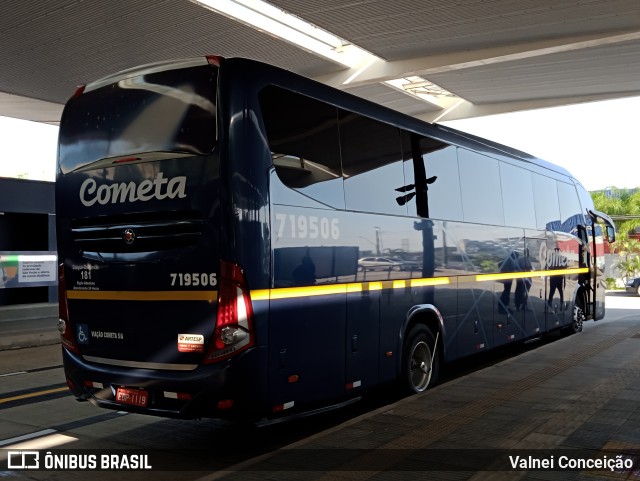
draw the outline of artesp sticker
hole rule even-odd
[[[204,336],[200,334],[178,334],[178,352],[203,353],[204,351]]]

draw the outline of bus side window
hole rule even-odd
[[[537,225],[538,229],[554,230],[559,231],[561,225],[559,203],[557,193],[557,185],[555,180],[540,174],[534,173],[532,177],[533,181],[534,201]]]
[[[506,226],[533,229],[537,228],[535,213],[532,174],[530,171],[503,161],[500,164],[500,179],[502,191],[503,208],[504,212]]]
[[[340,209],[344,209],[344,197],[342,171],[340,157],[337,108],[311,98],[274,86],[269,86],[260,91],[259,100],[268,143],[277,175],[281,182],[287,187],[295,190],[323,204]]]
[[[460,187],[465,222],[470,222],[494,225],[504,225],[504,216],[499,166],[498,160],[492,157],[462,148],[458,148],[458,160],[460,168]]]
[[[345,190],[346,209],[355,211],[403,215],[407,214],[406,207],[397,202],[398,193],[395,189],[405,184],[402,162],[402,153],[399,130],[395,127],[351,112],[340,110],[340,138]]]
[[[413,149],[413,159],[415,178],[407,180],[416,185],[416,202],[410,204],[409,214],[438,219],[457,221],[463,221],[458,161],[455,147],[435,139],[427,137],[414,137],[412,141]]]
[[[581,208],[577,192],[574,185],[557,180],[558,195],[561,218],[561,231],[577,235],[577,226],[583,222],[583,216],[581,212]]]

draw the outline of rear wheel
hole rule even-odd
[[[403,370],[402,379],[405,390],[411,393],[419,393],[436,384],[439,372],[439,358],[435,352],[436,346],[435,339],[430,329],[425,326],[420,324],[415,326],[410,330],[405,343],[403,351]]]

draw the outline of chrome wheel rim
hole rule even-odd
[[[410,369],[410,376],[413,388],[417,392],[421,392],[425,390],[429,384],[432,373],[432,358],[431,351],[427,343],[422,341],[415,345],[411,354]]]

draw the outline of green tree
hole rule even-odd
[[[607,196],[603,191],[591,193],[596,209],[618,219],[614,221],[616,225],[617,237],[615,248],[619,256],[618,261],[614,266],[621,274],[625,282],[640,272],[640,241],[629,237],[630,233],[640,226],[640,191],[631,193],[627,190],[612,188],[612,195]]]
[[[620,256],[625,258],[623,259],[628,262],[632,260],[631,258],[639,253],[640,253],[640,241],[628,237],[617,242],[617,250]]]
[[[602,191],[591,193],[592,198],[596,209],[605,213],[612,217],[623,216],[638,216],[639,218],[620,220],[615,221],[618,239],[623,240],[627,239],[629,235],[635,228],[640,227],[640,192],[631,193],[625,189],[618,189],[614,187],[612,190],[613,195],[608,196]]]
[[[625,283],[629,280],[627,279],[634,277],[640,270],[640,256],[636,255],[629,259],[624,259],[621,257],[619,261],[615,266],[623,275]]]

